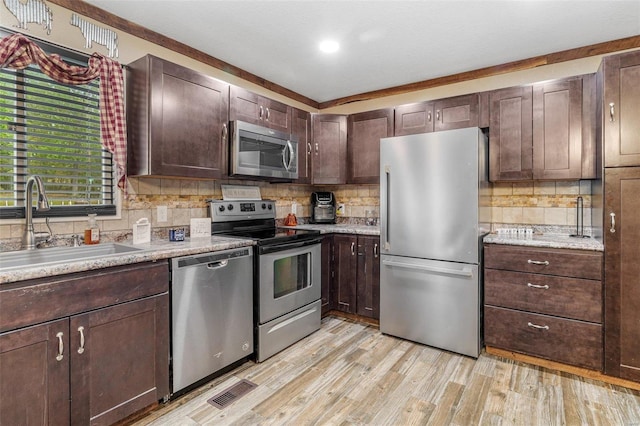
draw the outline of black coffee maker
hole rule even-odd
[[[310,222],[314,223],[336,224],[336,204],[334,194],[331,192],[313,192],[311,195],[311,215]]]

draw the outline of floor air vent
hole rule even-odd
[[[257,387],[257,385],[247,380],[244,379],[216,395],[207,401],[211,405],[220,409],[222,409],[229,405],[252,390]]]

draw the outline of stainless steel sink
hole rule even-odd
[[[95,245],[88,245],[77,247],[58,247],[29,250],[25,250],[0,253],[0,272],[21,268],[44,266],[73,261],[83,261],[141,251],[144,249],[116,243],[102,243]]]

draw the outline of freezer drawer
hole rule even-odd
[[[380,332],[477,358],[480,350],[480,283],[477,265],[419,259],[396,256],[382,255],[380,271]]]

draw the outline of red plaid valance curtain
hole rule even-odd
[[[0,68],[23,69],[35,62],[45,74],[57,82],[74,85],[86,84],[96,78],[100,77],[100,108],[101,138],[103,147],[112,153],[118,169],[118,186],[124,189],[125,179],[126,151],[126,134],[123,73],[120,64],[116,61],[97,53],[92,54],[88,62],[88,67],[70,65],[65,62],[56,54],[47,55],[37,44],[20,34],[14,34],[0,40]]]

